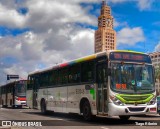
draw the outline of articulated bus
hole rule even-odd
[[[27,80],[18,80],[16,81],[7,83],[7,84],[0,86],[0,105],[3,107],[10,107],[15,108],[17,107],[22,108],[22,106],[26,106],[26,92]]]
[[[43,70],[34,72],[28,75],[27,96],[27,104],[30,108],[34,108],[41,109],[41,112],[45,114],[48,110],[49,111],[68,113],[77,113],[83,116],[85,120],[89,120],[93,118],[93,116],[118,116],[122,119],[128,120],[131,115],[149,114],[151,113],[156,114],[156,95],[154,77],[154,70],[152,65],[150,56],[139,52],[120,50],[113,50],[111,51],[98,53],[54,66],[48,69]]]

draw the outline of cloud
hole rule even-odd
[[[23,0],[23,5],[21,1],[17,0],[17,3],[13,2],[14,1],[10,2],[9,0],[2,0],[0,3],[0,18],[1,16],[0,23],[1,25],[10,27],[11,28],[22,28],[20,27],[27,28],[31,28],[40,32],[54,26],[56,30],[58,25],[59,27],[63,22],[63,24],[74,23],[78,22],[91,25],[97,25],[97,21],[95,16],[88,13],[88,9],[85,9],[81,7],[80,3],[87,3],[100,2],[97,0],[91,0],[87,1],[83,0],[72,0],[68,1],[62,0],[57,1],[53,0],[38,0],[40,1],[34,0],[29,0],[25,1]],[[26,8],[28,11],[25,16],[17,11],[20,8]]]
[[[145,10],[150,9],[152,4],[154,1],[155,0],[138,0],[138,3],[137,3],[140,10]]]
[[[97,25],[97,21],[95,16],[88,14],[87,10],[83,9],[77,2],[73,1],[72,3],[67,1],[68,2],[64,1],[42,0],[39,1],[35,0],[31,0],[27,1],[26,5],[29,11],[29,17],[26,24],[28,26],[34,30],[39,32],[46,31],[51,28],[53,28],[54,31],[58,29],[61,25],[62,28],[68,25],[68,24],[79,23],[87,24],[92,25]]]
[[[157,21],[153,23],[151,24],[158,27],[160,27],[160,21]]]
[[[7,26],[11,28],[22,28],[24,26],[27,19],[27,16],[22,15],[18,13],[15,9],[11,8],[8,8],[0,3],[0,25]]]
[[[38,34],[38,35],[33,32],[26,32],[25,34],[14,37],[10,36],[1,38],[1,45],[3,48],[0,52],[0,58],[12,57],[13,58],[17,60],[18,61],[8,65],[2,60],[1,59],[0,71],[2,71],[6,74],[19,74],[21,77],[26,78],[28,73],[40,69],[52,66],[58,63],[60,63],[91,54],[93,54],[94,38],[94,30],[90,29],[78,28],[77,30],[76,28],[69,31],[70,34],[67,42],[65,38],[62,44],[62,38],[60,37],[52,37],[52,33],[51,31],[48,35],[43,33],[44,34]],[[54,40],[56,40],[56,43],[54,43]],[[3,76],[5,76],[4,73]]]
[[[107,0],[107,2],[110,2],[114,4],[122,3],[127,2],[136,2],[137,4],[137,8],[138,6],[139,10],[143,11],[144,10],[149,10],[154,2],[156,1],[154,0],[131,0],[133,1],[127,0]]]
[[[124,28],[117,32],[117,43],[118,45],[123,44],[131,45],[132,46],[139,42],[141,42],[145,40],[144,34],[142,29],[139,27],[131,28],[127,27],[125,28]]]
[[[109,2],[115,3],[119,3],[126,2],[129,0],[107,0],[107,4]]]
[[[120,22],[115,19],[114,20],[114,26],[115,28],[120,27],[128,26],[128,24],[125,20],[125,22]]]
[[[3,77],[0,81],[0,84],[5,83],[5,79],[6,74],[18,74],[22,77],[26,78],[29,73],[34,71],[40,69],[52,66],[56,64],[91,54],[93,54],[94,38],[94,30],[80,27],[78,24],[97,26],[97,18],[93,15],[88,13],[89,8],[83,8],[80,4],[81,2],[94,4],[92,2],[99,2],[99,0],[68,0],[70,1],[62,0],[29,0],[21,2],[21,0],[16,0],[17,3],[3,0],[0,3],[0,17],[4,17],[0,19],[0,24],[9,28],[29,28],[27,33],[20,34],[16,36],[12,36],[8,35],[0,38],[1,51],[0,52],[0,72]],[[18,12],[17,10],[23,7],[29,11],[24,15]],[[16,60],[8,64],[3,60],[9,58]]]
[[[155,50],[155,51],[160,52],[160,42],[156,45]]]

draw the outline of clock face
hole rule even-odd
[[[101,18],[98,22],[98,26],[102,26],[102,20]]]
[[[106,19],[106,21],[107,27],[111,27],[112,25],[112,20],[110,19]]]

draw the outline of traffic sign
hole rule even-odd
[[[7,80],[14,79],[19,79],[19,75],[7,75]]]

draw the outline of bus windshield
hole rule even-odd
[[[24,84],[16,84],[15,91],[15,95],[16,95],[20,97],[25,97],[26,95],[26,85]]]
[[[137,93],[150,93],[154,91],[154,84],[153,69],[151,65],[146,65],[134,64],[130,64],[112,63],[111,68],[111,89],[116,92],[121,93],[128,93],[132,94]]]

